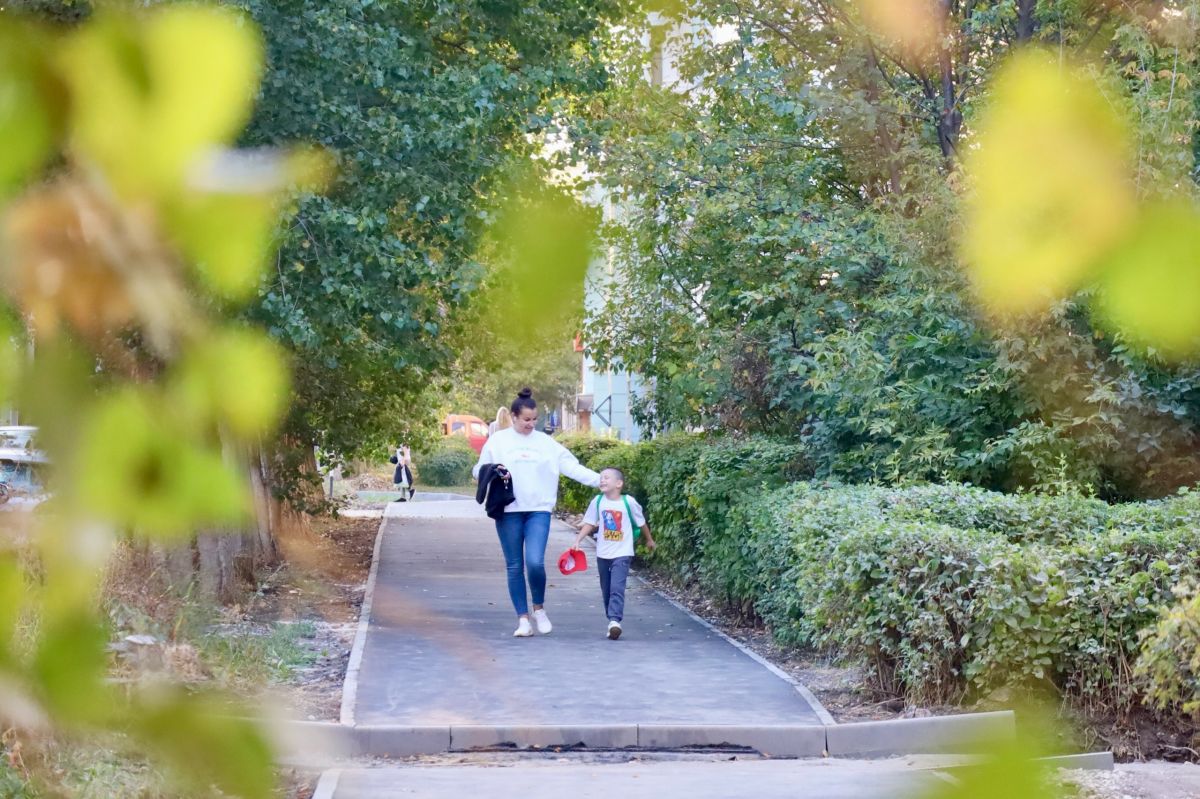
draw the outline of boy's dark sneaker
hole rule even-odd
[[[610,621],[607,630],[607,637],[611,640],[617,640],[620,636],[622,632],[622,628],[620,623],[616,621]]]

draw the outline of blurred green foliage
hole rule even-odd
[[[25,514],[7,514],[0,558],[5,613],[0,624],[0,674],[7,685],[0,714],[17,727],[82,735],[117,729],[174,768],[186,790],[219,790],[238,796],[270,796],[275,783],[269,748],[263,731],[214,694],[161,687],[121,688],[109,681],[109,630],[98,601],[106,564],[121,536],[189,538],[202,528],[236,529],[253,518],[243,455],[272,432],[286,406],[290,379],[277,347],[260,331],[227,322],[216,310],[259,282],[283,192],[319,180],[320,156],[260,153],[250,159],[228,150],[248,117],[264,61],[258,31],[243,15],[218,8],[184,4],[97,12],[70,28],[44,27],[17,12],[0,14],[0,139],[6,152],[2,182],[0,280],[6,297],[3,402],[16,405],[50,458],[52,501],[19,532]]]

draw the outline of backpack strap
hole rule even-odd
[[[622,494],[622,498],[624,503],[633,534],[634,541],[636,541],[640,535],[640,526],[636,524],[628,499],[627,495]]]
[[[622,498],[631,527],[635,543],[640,534],[640,526],[636,524],[632,512],[627,495],[622,494]],[[596,507],[598,520],[599,522],[600,512],[599,504],[603,495],[598,494],[593,501]]]

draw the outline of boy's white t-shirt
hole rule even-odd
[[[634,519],[629,520],[624,499],[611,500],[603,496],[590,502],[584,516],[584,523],[597,527],[596,540],[596,557],[607,559],[634,556],[634,527],[640,528],[646,523],[643,509],[633,496],[624,495]]]

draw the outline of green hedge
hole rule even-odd
[[[460,486],[472,483],[471,470],[479,457],[464,436],[448,436],[439,440],[430,451],[415,460],[416,466],[421,482],[433,487]]]
[[[1172,600],[1172,586],[1200,577],[1200,492],[1185,492],[1169,499],[1113,506],[1088,497],[1002,494],[964,485],[922,485],[900,488],[795,481],[811,474],[804,448],[764,438],[738,439],[675,434],[636,445],[618,445],[585,454],[588,466],[617,465],[627,473],[627,490],[645,504],[660,547],[646,562],[679,582],[698,583],[710,597],[741,613],[762,617],[782,644],[820,647],[863,665],[880,687],[919,702],[955,701],[1011,684],[1053,687],[1080,702],[1112,708],[1146,700],[1151,678],[1135,678],[1133,669],[1143,648],[1154,654],[1153,672],[1160,686],[1171,671],[1170,649],[1149,633]],[[594,492],[589,489],[563,495],[569,508],[580,510]],[[1157,691],[1166,694],[1192,696],[1173,684]],[[1185,653],[1178,653],[1180,673],[1191,675]]]
[[[952,701],[1008,684],[1045,685],[1105,707],[1128,706],[1142,689],[1132,678],[1131,665],[1139,658],[1141,631],[1156,620],[1177,581],[1200,575],[1200,529],[1185,524],[1149,530],[1149,521],[1169,525],[1193,516],[1199,503],[1194,493],[1149,507],[1099,507],[1088,499],[1005,496],[957,485],[898,489],[800,484],[760,495],[731,515],[732,533],[741,539],[742,556],[730,562],[726,579],[733,603],[750,603],[783,643],[821,646],[866,666],[880,687],[919,701]],[[972,518],[978,527],[960,526],[965,518]]]

